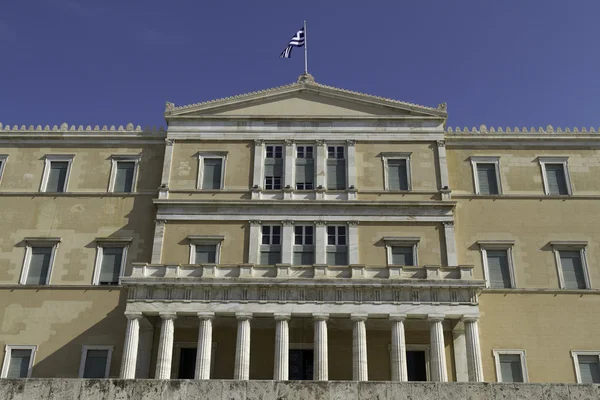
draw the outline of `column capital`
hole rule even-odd
[[[347,141],[346,139],[346,144],[349,146],[355,146],[356,142],[356,140],[352,139],[348,139]]]
[[[349,221],[348,224],[349,226],[354,227],[359,225],[359,221]]]
[[[197,317],[202,320],[211,320],[215,318],[215,313],[213,312],[197,312]]]
[[[264,144],[264,140],[262,139],[255,139],[254,142],[255,146],[262,146]]]
[[[283,220],[282,223],[283,226],[293,226],[295,221],[291,220]]]
[[[325,145],[325,140],[321,139],[317,139],[316,142],[317,146],[321,147]]]
[[[430,322],[440,322],[444,320],[446,316],[443,314],[428,314],[427,319]]]
[[[242,312],[237,312],[235,315],[238,320],[243,321],[247,320],[251,320],[253,315],[252,313]]]
[[[313,313],[312,315],[314,320],[321,321],[325,321],[329,319],[329,314],[327,313]]]
[[[140,312],[127,312],[126,311],[125,316],[128,320],[138,320],[142,318],[143,318],[143,314]]]
[[[389,314],[389,320],[393,322],[398,321],[405,321],[407,317],[407,315],[405,314]]]
[[[291,313],[274,313],[274,319],[277,321],[289,321],[291,318]]]
[[[462,316],[461,321],[464,322],[478,322],[480,318],[480,315],[476,314],[466,314]]]
[[[175,139],[171,138],[166,138],[165,141],[166,146],[173,146],[175,142]]]
[[[325,226],[327,225],[326,221],[316,221],[315,224],[317,226]]]
[[[259,226],[263,223],[259,220],[250,220],[249,223],[252,226]]]
[[[173,312],[160,312],[159,315],[163,320],[173,320],[177,318],[177,314]]]
[[[436,143],[437,141],[437,146],[440,147],[445,147],[446,145],[446,144],[445,140],[437,140]]]
[[[368,317],[368,314],[364,313],[354,313],[350,315],[350,319],[353,321],[366,321]]]
[[[294,139],[285,139],[284,142],[286,146],[293,146],[295,142]]]
[[[444,221],[442,222],[445,227],[453,227],[454,225],[454,221]]]

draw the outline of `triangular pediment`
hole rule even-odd
[[[313,117],[322,118],[331,117],[354,118],[385,117],[409,117],[446,118],[447,114],[444,108],[432,108],[331,87],[311,82],[299,82],[294,84],[217,100],[180,107],[167,103],[166,118],[188,117],[243,117],[308,118]]]

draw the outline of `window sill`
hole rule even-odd
[[[577,294],[600,295],[600,289],[570,289],[548,288],[484,288],[481,293],[494,293],[517,294]]]
[[[123,289],[123,285],[85,285],[77,284],[73,285],[59,284],[37,285],[32,285],[8,283],[0,283],[0,289],[9,289],[13,290],[16,289],[39,290],[67,289],[75,290],[79,290],[83,289],[88,290],[113,290],[117,289],[119,290]]]

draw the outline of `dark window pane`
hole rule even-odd
[[[83,378],[90,378],[92,379],[105,378],[106,365],[108,357],[108,350],[88,350],[85,364]]]
[[[563,164],[545,164],[549,194],[554,195],[567,195],[568,191],[565,173]]]
[[[204,161],[203,173],[202,182],[202,189],[210,190],[214,190],[221,189],[222,163],[222,159],[218,158],[205,158]]]
[[[216,262],[216,245],[196,245],[195,248],[196,252],[195,257],[195,264],[211,264]]]
[[[122,262],[123,252],[123,247],[105,247],[101,249],[103,250],[101,268],[99,282],[101,284],[118,284]]]
[[[586,285],[580,251],[560,251],[560,258],[565,288],[570,289],[585,289]]]
[[[29,365],[31,357],[31,350],[21,349],[11,349],[11,356],[7,376],[5,376],[9,379],[26,378],[28,374]]]
[[[479,185],[479,193],[486,195],[494,195],[499,194],[496,172],[496,168],[495,164],[491,163],[477,163],[477,173]]]
[[[392,264],[397,265],[412,266],[414,265],[413,248],[412,246],[394,246],[391,248],[392,258]]]
[[[50,161],[50,169],[47,183],[46,188],[46,192],[64,192],[65,188],[66,177],[69,163],[65,161]]]
[[[511,283],[508,259],[508,255],[506,250],[487,250],[487,256],[490,288],[511,288]]]
[[[501,372],[502,382],[523,382],[523,375],[521,365],[520,356],[516,354],[500,354],[500,366]]]
[[[124,193],[132,192],[133,188],[133,183],[135,167],[135,162],[117,162],[117,169],[115,179],[114,192]]]
[[[35,285],[45,285],[47,280],[53,247],[33,247],[31,251],[31,256],[26,284]]]

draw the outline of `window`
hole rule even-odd
[[[347,234],[347,226],[327,226],[327,245],[326,249],[327,257],[327,265],[348,265],[348,257]]]
[[[220,251],[224,236],[211,236],[193,235],[187,237],[190,242],[190,264],[220,264]]]
[[[567,157],[538,157],[542,171],[542,173],[545,195],[570,195],[572,192],[569,176]]]
[[[281,226],[277,225],[262,225],[262,238],[260,250],[260,264],[267,265],[274,265],[281,262]]]
[[[296,225],[294,228],[293,265],[310,265],[314,264],[314,226],[308,226]]]
[[[314,169],[313,146],[300,145],[296,147],[296,190],[310,190],[314,189]]]
[[[571,354],[572,355],[575,367],[577,383],[586,384],[596,384],[600,383],[600,352],[596,351],[572,351]]]
[[[133,238],[97,238],[97,252],[96,263],[94,273],[93,284],[98,285],[119,285],[119,279],[123,273],[126,262],[128,247]]]
[[[486,195],[498,195],[502,193],[499,163],[499,157],[472,157],[470,158],[472,166],[475,189],[475,194]]]
[[[477,242],[480,247],[482,256],[482,261],[486,283],[486,287],[491,288],[515,288],[516,286],[512,253],[512,248],[515,241],[490,241],[486,240]]]
[[[68,187],[68,181],[72,162],[74,155],[47,155],[45,158],[45,165],[42,180],[41,191],[44,192],[54,192],[52,193],[66,192]]]
[[[591,289],[591,283],[587,267],[586,256],[586,250],[587,242],[582,242],[558,241],[550,243],[553,249],[558,270],[559,282],[559,287],[563,289]]]
[[[45,285],[49,283],[54,259],[60,238],[25,238],[26,244],[24,262],[20,282],[21,284],[30,285]]]
[[[17,378],[30,378],[31,374],[37,346],[6,345],[5,350],[4,359],[0,376],[0,378],[16,379]]]
[[[84,345],[82,348],[82,353],[79,374],[79,378],[98,379],[108,378],[109,374],[111,358],[113,349],[113,346],[92,346]]]
[[[332,190],[342,190],[346,189],[346,169],[345,146],[328,146],[327,169],[327,189]]]
[[[523,350],[493,350],[495,361],[497,382],[502,382],[509,383],[516,382],[528,382],[528,376],[525,358],[526,352]]]
[[[410,165],[410,153],[382,153],[382,158],[384,166],[384,189],[392,191],[406,191],[411,190]]]
[[[120,193],[128,193],[135,192],[136,190],[138,167],[140,156],[112,155],[112,161],[111,174],[109,186],[109,192]]]
[[[224,181],[227,152],[213,152],[211,153],[199,153],[199,167],[197,188],[201,190],[220,190],[224,188]]]
[[[4,169],[7,161],[8,155],[1,155],[0,153],[0,182],[1,182],[3,174]]]
[[[266,145],[265,172],[264,171],[265,186],[265,190],[278,190],[282,189],[283,167],[283,146],[279,145]]]
[[[420,239],[417,237],[384,237],[383,240],[385,242],[387,255],[387,265],[416,266],[418,265],[417,258],[417,246]]]

